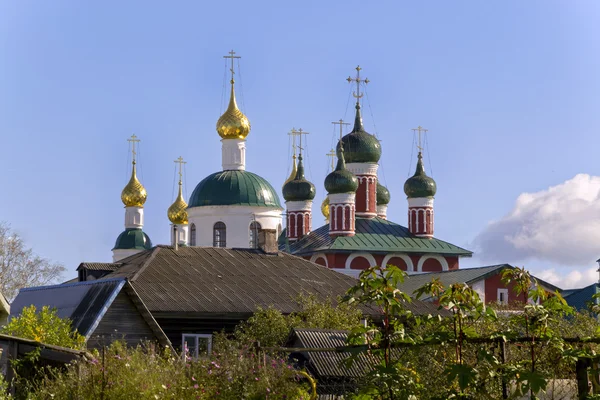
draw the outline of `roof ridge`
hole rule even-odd
[[[129,280],[132,282],[136,280],[139,275],[147,268],[150,263],[156,256],[162,247],[158,246],[155,246],[155,247],[151,249],[151,253],[146,259],[143,263],[142,265],[136,272]]]
[[[495,264],[486,266],[472,267],[468,267],[451,270],[439,271],[431,271],[408,275],[410,276],[427,275],[436,274],[455,273],[463,271],[477,270],[481,269],[490,268],[498,268],[502,267],[504,268],[508,267],[513,268],[515,267],[507,263],[502,263],[504,264]]]
[[[115,278],[101,279],[90,281],[85,281],[70,283],[65,283],[50,285],[21,288],[18,292],[25,291],[27,292],[32,291],[43,290],[55,288],[60,287],[65,287],[80,286],[101,284],[104,283],[124,280],[126,278],[120,277]]]

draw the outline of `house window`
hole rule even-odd
[[[226,247],[226,225],[222,222],[218,221],[220,222],[215,223],[213,229],[213,247]]]
[[[183,349],[182,353],[184,357],[188,356],[194,359],[210,355],[212,348],[212,334],[188,334],[184,333],[182,336],[182,345]]]
[[[190,245],[192,246],[196,246],[196,228],[195,224],[192,223],[190,229]]]
[[[250,237],[250,248],[258,248],[258,234],[261,229],[261,224],[255,221],[253,221],[250,225],[249,229]]]
[[[508,304],[508,289],[504,288],[499,288],[497,291],[497,300],[499,304],[506,305]]]

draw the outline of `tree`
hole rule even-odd
[[[11,229],[10,225],[6,223],[0,223],[0,292],[10,301],[16,296],[19,289],[24,287],[45,285],[53,281],[65,270],[64,266],[58,263],[54,263],[33,253],[33,250],[27,246],[19,234]]]
[[[58,317],[56,309],[45,306],[38,311],[34,305],[24,308],[19,315],[11,319],[9,323],[0,331],[3,334],[34,340],[42,343],[70,348],[77,349],[83,349],[85,345],[85,338],[77,332],[72,329],[71,320]]]

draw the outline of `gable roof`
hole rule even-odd
[[[3,316],[6,316],[10,315],[10,306],[8,302],[2,293],[0,293],[0,318],[1,320]]]
[[[20,314],[23,308],[33,305],[39,310],[44,306],[49,306],[57,310],[57,316],[61,318],[69,318],[72,323],[72,327],[88,340],[121,290],[125,291],[142,317],[149,326],[160,343],[164,345],[170,345],[169,341],[143,303],[124,278],[120,278],[112,279],[89,281],[48,286],[34,287],[21,289],[13,303],[12,312],[13,316]]]
[[[598,304],[598,299],[593,299],[592,296],[600,292],[600,288],[597,282],[583,288],[575,289],[571,290],[565,295],[563,294],[565,300],[569,306],[573,307],[577,310],[587,310],[590,302]]]
[[[76,270],[78,271],[81,269],[93,270],[104,271],[113,271],[117,270],[121,265],[122,267],[122,263],[112,263],[90,262],[82,262],[77,268]]]
[[[385,219],[379,218],[365,218],[357,217],[355,224],[355,235],[347,237],[338,236],[332,239],[329,234],[329,225],[323,225],[296,242],[289,244],[289,250],[284,243],[280,244],[280,249],[297,255],[310,254],[322,251],[337,251],[341,252],[350,251],[384,252],[388,253],[392,252],[405,253],[453,255],[471,257],[472,252],[447,242],[434,238],[421,238],[411,234],[407,228]]]
[[[21,289],[13,302],[12,315],[19,315],[23,308],[33,305],[39,310],[45,305],[56,308],[58,318],[69,318],[72,322],[72,327],[87,339],[91,335],[104,314],[125,283],[124,278],[99,281],[89,281],[57,285],[26,288]]]
[[[328,298],[334,299],[345,294],[348,289],[356,284],[356,279],[287,253],[266,254],[262,250],[203,247],[180,247],[176,250],[171,246],[157,246],[151,250],[142,252],[122,260],[123,266],[118,270],[106,276],[106,278],[127,278],[144,303],[153,314],[182,312],[192,314],[252,314],[259,308],[273,306],[284,313],[300,312],[296,297],[303,293],[315,294],[321,300]],[[406,306],[415,314],[437,313],[437,309],[424,302],[414,302]]]
[[[446,287],[456,283],[465,283],[470,285],[478,281],[500,273],[507,268],[513,269],[514,267],[508,263],[488,266],[461,269],[449,271],[432,272],[408,275],[403,283],[398,285],[399,289],[410,295],[416,290],[425,284],[429,282],[434,278],[439,278],[440,282]],[[560,291],[559,288],[541,279],[535,278],[539,284],[548,290],[554,291],[556,290]],[[426,301],[429,297],[424,298]]]

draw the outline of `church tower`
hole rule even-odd
[[[171,244],[174,246],[188,246],[188,223],[187,204],[184,199],[182,193],[182,167],[185,162],[181,156],[174,162],[179,164],[179,171],[178,194],[176,200],[168,209],[167,214],[171,224]]]
[[[342,146],[338,153],[338,160],[336,169],[327,176],[324,183],[328,193],[329,205],[329,235],[333,237],[342,236],[354,236],[355,230],[355,214],[356,210],[355,205],[356,192],[359,187],[357,178],[350,172],[346,168],[344,157],[344,149]]]
[[[190,197],[187,210],[189,222],[189,246],[257,248],[262,231],[269,233],[269,240],[277,238],[270,232],[282,232],[282,208],[277,193],[269,182],[256,174],[246,170],[246,139],[250,132],[250,121],[239,109],[235,98],[234,60],[241,58],[232,50],[226,58],[231,60],[230,98],[228,107],[216,124],[216,129],[221,139],[222,159],[222,170],[209,175],[197,184]]]
[[[360,76],[361,67],[356,66],[357,73],[355,78],[348,77],[346,81],[356,83],[358,89],[353,94],[357,100],[355,107],[356,110],[353,130],[348,134],[343,137],[337,147],[338,158],[342,145],[345,152],[345,159],[348,170],[357,177],[359,186],[356,192],[356,215],[360,217],[373,218],[377,216],[377,209],[376,194],[378,162],[381,156],[381,148],[379,140],[374,136],[365,131],[362,120],[360,101],[364,94],[360,90],[360,85],[369,83],[369,79],[361,79]]]
[[[299,133],[300,137],[300,150],[298,158],[297,171],[295,177],[283,186],[283,196],[286,201],[287,211],[287,226],[286,233],[287,237],[290,242],[296,241],[311,232],[312,228],[312,205],[316,192],[315,186],[305,178],[302,154],[302,134],[306,134],[301,129],[297,132],[294,128],[291,133]]]
[[[423,162],[421,140],[421,134],[428,131],[419,126],[417,129],[419,134],[418,147],[419,151],[415,174],[407,180],[404,185],[404,189],[408,202],[408,227],[410,232],[417,236],[421,237],[432,238],[434,234],[434,199],[437,189],[436,182],[425,173]]]
[[[130,142],[132,147],[132,172],[130,180],[121,193],[121,199],[125,207],[125,229],[117,238],[113,251],[113,262],[116,262],[124,258],[152,247],[151,239],[143,232],[144,214],[143,208],[147,198],[147,193],[145,189],[138,179],[136,173],[136,146],[140,141],[135,134],[127,141]]]

